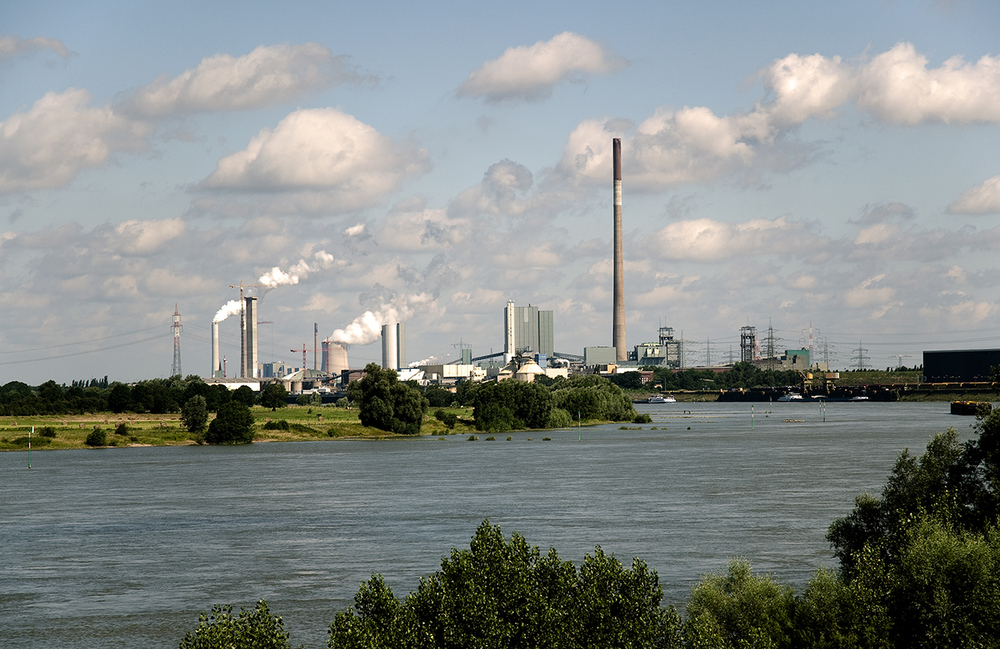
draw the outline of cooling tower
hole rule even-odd
[[[613,339],[612,343],[616,350],[616,361],[621,362],[627,360],[625,321],[624,290],[622,215],[622,187],[621,146],[620,138],[613,138],[614,240],[613,334]]]
[[[336,343],[329,343],[328,372],[334,376],[340,376],[343,371],[349,369],[348,357],[346,348]]]

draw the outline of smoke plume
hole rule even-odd
[[[313,261],[309,262],[301,258],[299,262],[290,267],[287,273],[276,266],[258,279],[258,283],[270,289],[280,286],[297,284],[302,279],[306,279],[310,273],[328,269],[334,265],[335,259],[332,255],[321,249],[313,255]]]
[[[230,316],[240,313],[242,306],[239,300],[231,300],[221,307],[214,317],[213,319],[213,323],[217,323],[226,319]]]
[[[381,338],[381,325],[404,322],[412,316],[416,307],[433,301],[433,296],[423,293],[415,295],[393,296],[378,308],[366,311],[345,328],[334,331],[329,338],[330,341],[346,344],[363,345],[371,344]]]

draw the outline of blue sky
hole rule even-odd
[[[172,357],[171,315],[177,303],[183,319],[182,372],[208,374],[210,322],[236,294],[230,283],[260,284],[261,360],[295,362],[318,322],[322,337],[348,341],[352,366],[380,358],[371,329],[383,320],[406,320],[408,360],[455,358],[460,340],[479,354],[502,348],[502,308],[508,299],[555,311],[556,350],[580,354],[584,346],[611,344],[611,138],[622,137],[628,344],[652,340],[662,324],[686,339],[689,365],[738,353],[740,326],[774,327],[778,349],[798,348],[812,326],[817,357],[828,349],[837,368],[856,365],[859,346],[873,367],[919,363],[924,349],[996,347],[1000,342],[996,252],[1000,241],[1000,4],[984,1],[853,1],[838,3],[532,3],[12,2],[0,7],[0,380],[132,379],[169,375]],[[220,324],[230,369],[238,366],[237,317]]]

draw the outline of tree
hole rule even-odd
[[[229,649],[235,647],[253,649],[290,649],[289,634],[284,631],[282,617],[271,614],[264,600],[259,600],[254,610],[240,609],[238,616],[232,615],[232,606],[214,606],[210,614],[200,614],[198,627],[184,636],[180,643],[180,649]]]
[[[108,406],[114,413],[121,414],[127,410],[131,401],[131,388],[123,383],[115,382],[112,385],[108,398]]]
[[[208,422],[208,413],[207,402],[204,396],[196,395],[186,401],[182,409],[182,414],[181,419],[186,429],[199,438],[204,431]]]
[[[354,609],[338,613],[330,629],[330,648],[381,647],[481,647],[544,648],[679,647],[680,618],[672,608],[661,608],[662,591],[655,572],[636,559],[629,570],[597,548],[593,556],[587,555],[579,572],[571,562],[561,560],[554,548],[544,555],[516,532],[507,542],[500,529],[484,521],[477,530],[468,550],[454,550],[434,575],[421,579],[418,589],[400,603],[379,575],[375,575],[357,592]]]
[[[288,393],[282,382],[274,382],[267,385],[261,393],[260,402],[263,407],[269,407],[274,411],[278,408],[283,408],[287,406],[287,401]]]
[[[395,370],[381,368],[378,364],[370,363],[365,367],[365,376],[359,381],[351,382],[348,387],[348,397],[359,406],[359,419],[363,425],[400,434],[419,434],[423,418],[428,408],[427,401],[418,388],[399,382]]]
[[[220,407],[218,414],[209,426],[205,441],[210,444],[237,444],[252,443],[254,436],[254,418],[249,408],[243,404],[234,400]]]
[[[233,399],[248,407],[252,407],[256,402],[256,396],[253,391],[249,386],[243,385],[236,389],[232,394]]]

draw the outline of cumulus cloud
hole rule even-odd
[[[0,36],[0,61],[11,58],[24,53],[48,50],[53,52],[65,60],[69,57],[69,51],[62,42],[56,39],[39,36],[25,39],[9,36]]]
[[[246,149],[221,159],[215,171],[200,184],[200,188],[214,190],[237,190],[255,192],[318,191],[331,193],[342,212],[372,205],[395,188],[404,178],[426,171],[428,154],[409,143],[397,143],[354,117],[331,108],[296,111],[286,117],[273,129],[264,129],[252,139]]]
[[[741,256],[765,254],[780,254],[785,255],[808,251],[810,245],[806,240],[806,224],[779,217],[773,220],[755,219],[740,223],[727,223],[707,218],[679,221],[670,224],[652,234],[645,243],[648,254],[672,260],[715,261]]]
[[[146,221],[130,220],[121,223],[115,227],[113,240],[115,249],[119,254],[132,255],[145,255],[158,250],[167,242],[181,235],[186,229],[184,221],[178,218]]]
[[[630,188],[640,191],[658,191],[681,184],[710,182],[726,176],[743,174],[751,179],[762,170],[787,170],[810,159],[809,149],[787,137],[797,126],[812,118],[831,118],[841,106],[852,105],[885,123],[911,125],[929,122],[968,123],[1000,121],[1000,57],[984,56],[972,65],[955,56],[934,69],[911,43],[902,43],[868,60],[846,62],[837,56],[789,54],[759,71],[767,95],[748,111],[719,116],[705,106],[685,106],[679,109],[661,107],[637,125],[610,119],[590,119],[580,122],[568,137],[556,172],[571,182],[606,183],[611,163],[611,137],[621,137]],[[952,212],[996,212],[991,187],[970,191],[952,207]]]
[[[174,78],[163,76],[138,91],[123,103],[123,108],[146,117],[160,117],[202,111],[240,110],[283,103],[308,93],[360,78],[358,74],[346,67],[343,55],[336,57],[326,48],[314,42],[300,45],[261,46],[241,57],[219,54],[203,59],[198,66]]]
[[[540,41],[531,46],[509,47],[499,58],[488,61],[475,71],[459,86],[458,95],[484,99],[490,102],[510,100],[539,100],[550,96],[553,88],[562,81],[579,80],[591,75],[601,75],[610,73],[626,65],[625,61],[611,54],[604,46],[572,32],[564,32],[547,41]]]
[[[441,250],[461,244],[471,232],[469,219],[449,215],[446,210],[426,208],[423,204],[415,205],[404,204],[394,207],[379,224],[375,237],[382,248],[401,251]]]
[[[949,213],[966,214],[991,214],[1000,213],[1000,176],[995,176],[972,188],[963,193],[959,198],[948,207]]]
[[[133,151],[145,148],[150,130],[148,125],[116,115],[110,107],[89,107],[91,96],[87,90],[71,88],[61,93],[49,92],[28,110],[14,114],[0,124],[0,194],[37,189],[60,187],[69,184],[83,169],[103,166],[116,151]]]

